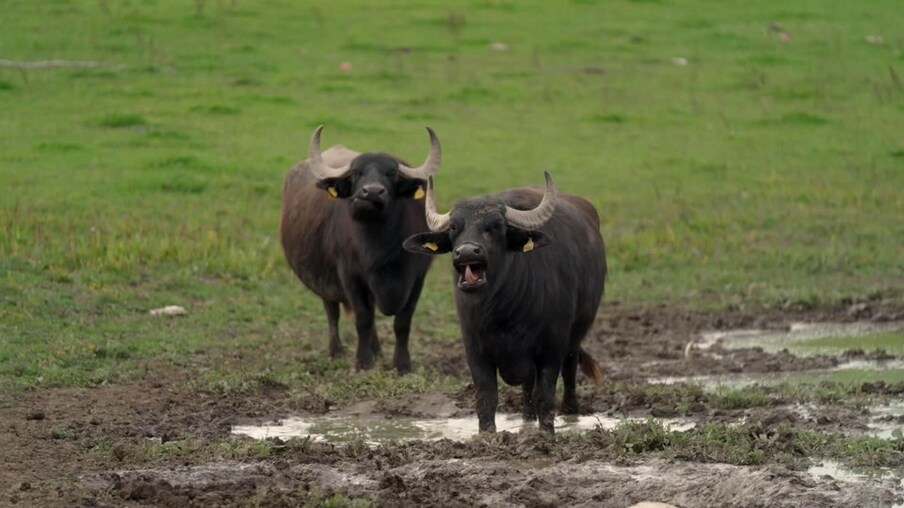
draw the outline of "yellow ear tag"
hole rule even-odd
[[[327,191],[330,199],[334,200],[338,198],[338,193],[335,187],[328,187]]]
[[[524,244],[523,248],[523,252],[528,252],[534,249],[534,243],[532,239],[533,238],[529,238],[527,242],[527,243]]]
[[[424,199],[425,195],[425,192],[423,186],[419,186],[414,194],[414,195],[413,199],[418,200]]]
[[[423,244],[424,247],[434,252],[438,250],[438,246],[436,243],[432,242],[427,242]]]

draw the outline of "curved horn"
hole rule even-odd
[[[435,132],[430,127],[426,127],[430,137],[430,151],[426,160],[421,166],[415,168],[411,168],[402,164],[399,165],[399,171],[409,178],[426,180],[430,176],[436,174],[441,165],[441,144]]]
[[[520,228],[530,230],[537,229],[544,225],[553,215],[556,209],[557,197],[557,192],[551,176],[548,171],[544,171],[546,182],[546,189],[542,199],[538,206],[531,210],[519,210],[506,206],[506,222],[511,225]]]
[[[315,177],[320,180],[343,177],[349,170],[351,165],[345,165],[338,168],[334,168],[328,165],[323,161],[320,146],[320,139],[323,126],[322,124],[315,129],[311,138],[309,150],[310,168]]]
[[[426,221],[429,229],[434,232],[440,232],[448,229],[451,221],[450,213],[441,214],[437,214],[434,193],[434,185],[432,176],[427,176],[427,187],[425,201],[425,205]]]

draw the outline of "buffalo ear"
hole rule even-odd
[[[417,234],[407,238],[403,244],[403,248],[410,252],[431,255],[435,255],[447,253],[452,250],[452,246],[451,241],[447,232],[427,232],[425,233]]]
[[[536,230],[524,230],[515,228],[508,226],[506,233],[506,237],[508,250],[518,252],[528,252],[545,246],[551,243],[551,239],[545,234]]]
[[[344,199],[350,197],[352,194],[352,186],[351,175],[338,178],[329,178],[317,181],[316,185],[319,188],[327,191],[328,195],[331,199],[335,199],[339,198]]]
[[[422,200],[425,196],[426,183],[423,179],[400,177],[397,184],[398,186],[398,195],[404,198],[409,198],[417,200]]]

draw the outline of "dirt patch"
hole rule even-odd
[[[295,505],[340,494],[384,504],[469,505],[523,505],[562,504],[620,506],[643,500],[668,501],[683,507],[728,504],[775,506],[890,504],[896,487],[883,480],[843,484],[833,479],[815,478],[777,465],[746,467],[649,457],[625,462],[624,458],[605,454],[587,457],[586,445],[548,442],[536,437],[504,434],[499,439],[513,442],[422,442],[369,449],[338,447],[309,443],[298,449],[271,442],[263,458],[256,457],[253,442],[229,437],[231,426],[245,422],[262,422],[293,414],[324,414],[332,404],[314,395],[263,381],[257,393],[225,396],[195,388],[192,368],[154,363],[143,381],[88,389],[50,389],[25,392],[0,410],[0,502],[28,505],[220,505],[243,504]],[[650,390],[645,378],[663,376],[808,370],[829,367],[861,356],[800,358],[785,352],[772,354],[757,349],[723,350],[715,346],[689,364],[683,356],[686,343],[703,331],[751,327],[781,329],[796,321],[896,320],[904,317],[902,309],[877,303],[827,309],[782,309],[688,312],[667,308],[635,309],[607,306],[585,345],[601,362],[610,380],[609,388],[599,390],[582,381],[578,392],[583,412],[668,417],[680,412],[701,423],[743,421],[768,428],[784,424],[797,428],[847,432],[866,431],[869,415],[855,408],[829,405],[799,406],[777,398],[757,407],[733,408],[720,406],[701,391],[678,387]],[[435,371],[454,375],[463,380],[459,392],[365,401],[341,410],[374,416],[448,417],[473,414],[473,398],[462,353],[449,344],[416,361]],[[520,412],[520,389],[503,389],[500,411]],[[899,386],[871,386],[877,395],[895,394]],[[154,447],[169,443],[175,444],[162,453]]]
[[[327,497],[338,493],[387,505],[448,506],[583,506],[622,507],[641,501],[666,500],[678,506],[878,506],[891,504],[895,498],[892,482],[842,482],[826,476],[817,478],[779,466],[751,468],[719,464],[701,464],[654,459],[641,464],[616,464],[594,460],[581,462],[565,461],[552,463],[526,460],[500,460],[489,456],[470,459],[448,458],[436,459],[424,458],[394,467],[378,450],[365,460],[319,464],[297,462],[290,458],[253,464],[233,463],[200,466],[119,471],[102,477],[84,477],[83,481],[110,495],[109,501],[152,502],[169,506],[257,503],[293,505]]]

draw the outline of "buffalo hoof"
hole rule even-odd
[[[364,371],[369,370],[373,368],[375,364],[375,360],[374,355],[370,354],[364,355],[358,355],[356,362],[356,370],[360,371]],[[370,353],[369,351],[366,353]]]
[[[412,365],[409,354],[407,352],[401,353],[397,351],[394,357],[393,364],[397,371],[399,375],[404,375],[410,373],[412,370]]]
[[[563,401],[561,408],[561,414],[571,415],[575,415],[579,414],[579,410],[578,405],[576,401]]]
[[[337,345],[333,345],[331,344],[329,348],[329,357],[332,359],[342,358],[345,354],[345,348],[341,344]]]

